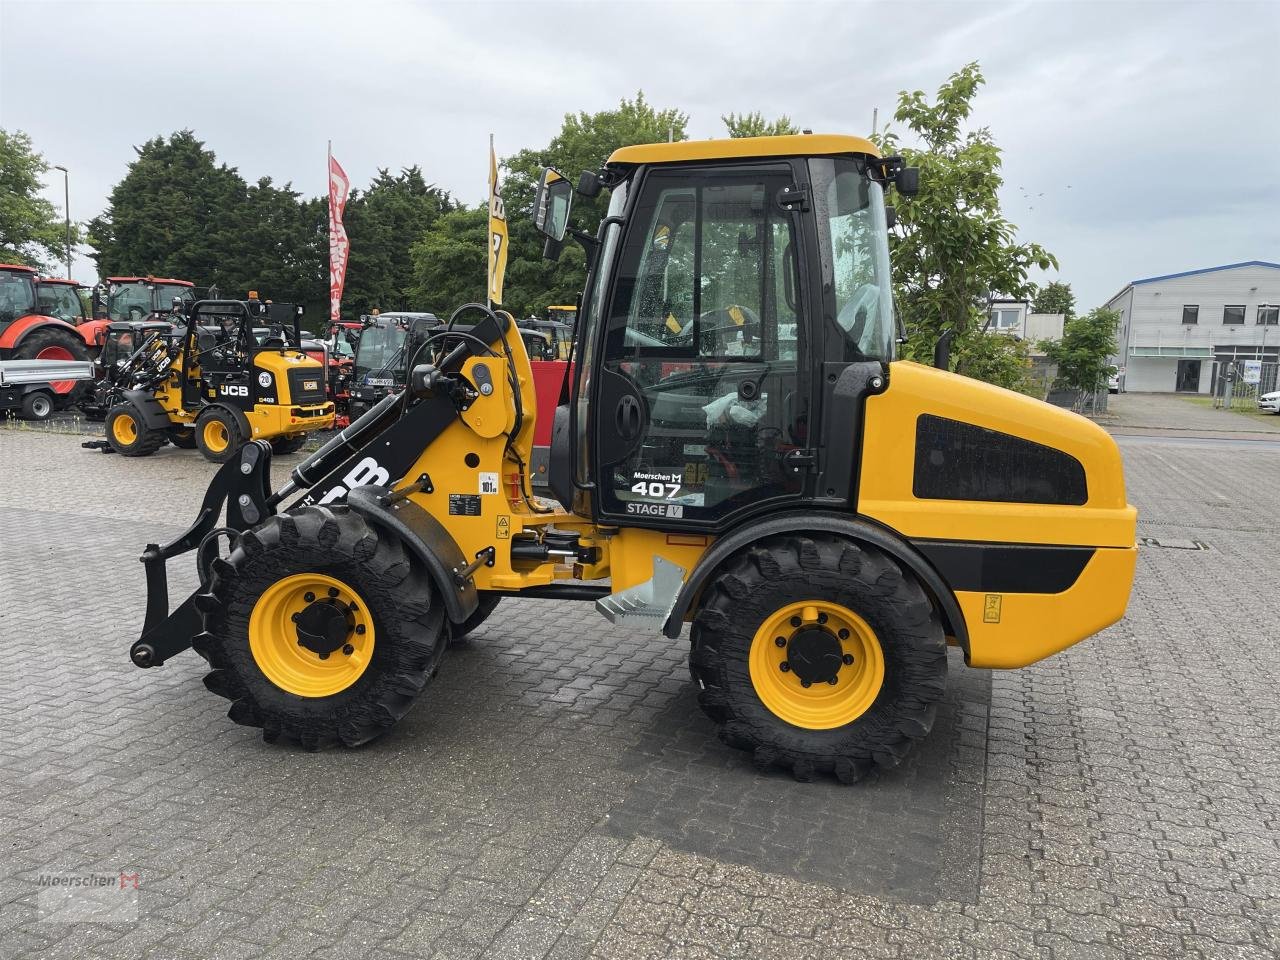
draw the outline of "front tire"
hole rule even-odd
[[[424,570],[410,558],[399,540],[372,527],[344,507],[305,507],[274,518],[243,535],[227,560],[215,563],[211,587],[202,599],[204,630],[192,645],[213,667],[204,682],[211,691],[232,701],[228,716],[237,723],[261,728],[268,743],[285,736],[311,751],[334,745],[357,746],[378,737],[402,718],[437,671],[445,640],[444,608]]]
[[[227,409],[215,406],[207,408],[197,419],[195,427],[195,444],[205,458],[216,463],[224,463],[232,458],[245,441],[237,418]]]
[[[63,327],[50,324],[35,329],[27,335],[13,352],[12,359],[42,359],[66,361],[90,361],[87,345],[77,332]],[[55,394],[55,405],[61,408],[74,405],[88,392],[90,381],[57,381],[50,384]]]
[[[931,603],[919,584],[886,555],[870,547],[835,538],[799,537],[769,539],[731,560],[709,585],[692,627],[691,673],[700,686],[699,704],[721,727],[721,738],[730,745],[751,751],[758,767],[782,766],[802,781],[827,772],[850,784],[876,768],[894,767],[930,729],[944,688],[947,661],[944,632]]]
[[[133,403],[127,402],[113,406],[107,415],[105,422],[105,434],[108,442],[113,450],[124,457],[140,457],[152,455],[165,444],[167,439],[163,431],[148,428],[140,411]]]
[[[50,395],[42,391],[34,391],[22,397],[21,414],[24,419],[37,422],[44,421],[50,418],[54,411],[54,401]]]

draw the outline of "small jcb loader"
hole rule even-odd
[[[831,773],[844,782],[898,762],[930,729],[945,685],[948,643],[959,647],[970,667],[1020,667],[1062,650],[1123,616],[1135,567],[1135,510],[1127,504],[1116,444],[1092,422],[1041,402],[934,368],[896,360],[887,239],[885,191],[914,192],[918,174],[859,137],[804,135],[625,147],[578,182],[579,193],[612,192],[607,215],[594,235],[573,231],[587,249],[589,267],[566,402],[557,409],[550,462],[551,501],[534,497],[528,472],[536,415],[533,381],[518,326],[478,304],[462,306],[415,349],[406,391],[384,399],[297,468],[273,493],[270,444],[250,441],[214,478],[193,527],[170,545],[145,548],[148,600],[145,628],[130,653],[137,666],[156,667],[191,646],[210,663],[206,687],[231,701],[230,719],[309,748],[366,743],[398,722],[436,674],[450,639],[476,627],[505,596],[590,601],[610,621],[652,630],[657,643],[670,643],[690,623],[690,666],[700,703],[729,744],[751,751],[758,765],[787,767],[800,780]],[[535,201],[534,220],[555,252],[568,230],[572,185],[547,170]],[[170,613],[165,562],[194,550],[202,585]]]
[[[334,404],[326,398],[325,365],[303,353],[296,315],[289,324],[270,321],[266,305],[252,296],[249,301],[202,300],[171,316],[176,328],[170,335],[129,323],[110,324],[108,334],[136,344],[135,351],[114,369],[99,408],[106,405],[105,440],[94,444],[126,456],[146,456],[170,442],[180,447],[197,447],[207,459],[223,464],[234,457],[243,443],[254,438],[271,444],[276,452],[291,452],[301,447],[308,433],[333,426]]]

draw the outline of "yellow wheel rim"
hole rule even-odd
[[[331,696],[348,688],[363,675],[373,654],[376,636],[372,619],[362,598],[343,581],[318,573],[304,573],[283,578],[264,591],[251,612],[249,626],[250,650],[260,671],[278,688],[301,697],[315,698]]]
[[[782,607],[765,620],[754,636],[749,654],[749,672],[755,691],[766,708],[788,724],[807,729],[833,729],[855,721],[873,705],[883,685],[885,667],[883,651],[874,630],[859,615],[841,605],[821,600],[806,600]]]
[[[217,453],[223,452],[229,446],[229,436],[224,424],[216,420],[209,420],[203,428],[203,439],[205,447],[212,452]]]
[[[135,442],[138,436],[138,427],[136,422],[130,414],[121,414],[115,418],[112,424],[112,434],[117,443],[127,446]]]

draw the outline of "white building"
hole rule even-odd
[[[1118,335],[1119,355],[1110,361],[1121,370],[1121,389],[1132,391],[1211,393],[1216,361],[1255,359],[1273,362],[1280,358],[1280,263],[1250,261],[1131,281],[1105,305],[1121,313]]]
[[[1028,300],[995,299],[990,302],[989,313],[990,321],[987,328],[988,333],[1004,333],[1030,342],[1033,354],[1039,354],[1037,344],[1041,341],[1062,339],[1065,316],[1061,314],[1042,314],[1030,312],[1031,304]]]

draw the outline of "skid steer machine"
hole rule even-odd
[[[946,679],[948,643],[959,646],[969,667],[1015,667],[1038,661],[1100,630],[1123,616],[1135,567],[1135,511],[1127,503],[1118,448],[1100,428],[1073,413],[944,371],[896,360],[886,224],[885,190],[913,192],[918,174],[859,137],[806,135],[624,147],[577,185],[582,194],[611,190],[609,209],[595,236],[574,232],[590,252],[572,375],[555,418],[549,484],[559,504],[534,497],[528,469],[537,405],[519,327],[481,305],[462,306],[415,349],[406,391],[383,400],[272,488],[269,445],[251,441],[214,478],[193,527],[171,544],[147,546],[148,614],[131,660],[151,668],[191,646],[210,663],[206,687],[231,701],[230,719],[312,748],[365,743],[398,722],[437,672],[450,638],[475,627],[504,596],[591,601],[609,621],[652,630],[655,644],[671,642],[690,623],[690,665],[700,703],[727,742],[802,779],[831,774],[846,782],[899,761],[930,729]],[[560,175],[544,173],[533,216],[553,252],[566,236],[573,189]],[[194,550],[202,585],[170,613],[165,562]]]
[[[265,305],[251,295],[250,301],[200,300],[181,311],[175,303],[176,330],[170,335],[154,334],[142,342],[115,375],[116,383],[109,388],[110,404],[105,417],[106,443],[110,450],[126,456],[148,456],[169,441],[184,448],[198,448],[207,459],[221,464],[233,458],[242,444],[252,438],[268,442],[276,452],[288,453],[301,447],[308,433],[333,426],[334,404],[326,398],[325,366],[303,352],[296,314],[289,323],[273,322]],[[121,336],[130,335],[130,324],[114,324]]]

